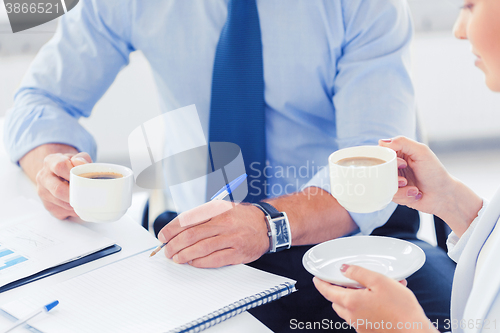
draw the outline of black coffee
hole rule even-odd
[[[123,175],[118,173],[112,172],[90,172],[88,173],[80,174],[79,176],[81,177],[93,179],[114,179],[121,178],[124,176]]]

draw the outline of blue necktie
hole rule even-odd
[[[230,0],[228,7],[228,15],[227,20],[222,30],[216,51],[213,72],[209,135],[209,142],[229,142],[237,144],[241,149],[249,184],[247,202],[257,202],[265,197],[264,186],[265,177],[262,171],[265,166],[266,157],[265,132],[263,58],[259,18],[255,0]]]

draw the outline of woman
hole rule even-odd
[[[453,230],[448,239],[449,256],[458,262],[454,280],[451,307],[452,319],[443,326],[454,332],[500,332],[500,266],[497,259],[500,254],[500,226],[496,227],[500,214],[500,189],[489,204],[484,203],[474,192],[448,174],[437,158],[426,146],[403,137],[379,141],[380,145],[395,150],[399,157],[398,162],[404,170],[399,180],[402,184],[394,198],[395,202],[441,217]],[[429,322],[413,294],[403,285],[384,276],[356,266],[343,265],[341,271],[348,277],[361,283],[366,289],[346,289],[314,278],[315,287],[332,303],[333,309],[359,332],[437,332],[433,325]],[[470,40],[472,51],[477,56],[476,65],[486,74],[486,84],[491,90],[500,92],[500,0],[466,0],[455,26],[454,31],[456,38]]]

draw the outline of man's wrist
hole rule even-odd
[[[44,160],[46,156],[57,153],[66,154],[66,153],[77,154],[78,150],[72,146],[64,144],[50,143],[41,145],[33,149],[24,155],[19,161],[20,166],[23,170],[34,183],[37,174],[43,167]]]
[[[266,226],[266,233],[267,247],[264,253],[268,253],[271,251],[272,247],[272,238],[271,229],[268,221],[266,215],[261,209],[254,205],[251,205],[252,208],[259,212],[259,214],[264,222]]]
[[[268,252],[278,252],[287,249],[291,248],[291,234],[290,225],[286,213],[278,211],[274,206],[267,202],[261,202],[257,203],[252,204],[260,209],[265,215],[266,220],[268,229],[268,235],[270,238],[270,248]]]

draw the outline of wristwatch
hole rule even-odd
[[[285,212],[280,212],[274,207],[268,203],[264,202],[260,202],[252,204],[257,207],[264,212],[268,226],[268,235],[270,238],[270,247],[269,252],[272,253],[281,251],[287,249],[291,248],[292,239],[289,222],[287,216]]]

